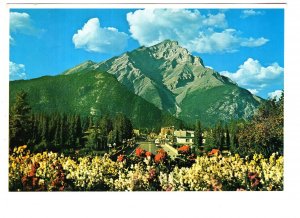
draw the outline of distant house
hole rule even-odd
[[[153,138],[157,138],[157,134],[155,132],[151,132],[149,135],[149,137],[153,139]]]
[[[166,139],[168,135],[169,136],[173,136],[174,132],[174,126],[170,126],[172,127],[162,127],[160,133],[160,135],[159,133],[161,139]]]
[[[138,129],[133,129],[133,132],[135,136],[140,136],[140,130]]]
[[[194,142],[194,131],[184,130],[176,130],[175,132],[174,130],[174,135],[176,143],[181,144],[193,144]]]

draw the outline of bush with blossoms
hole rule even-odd
[[[22,146],[13,150],[9,157],[9,190],[12,191],[264,191],[283,190],[283,156],[274,153],[268,159],[260,154],[255,154],[250,160],[248,157],[243,158],[236,154],[226,156],[204,156],[192,157],[188,147],[178,148],[179,158],[171,159],[163,149],[159,149],[154,155],[138,147],[133,156],[120,155],[113,161],[109,155],[99,156],[89,156],[79,157],[47,152],[33,154],[28,151],[26,146]]]

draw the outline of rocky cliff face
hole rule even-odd
[[[194,56],[186,49],[182,47],[175,41],[166,40],[158,44],[150,47],[142,47],[122,55],[97,64],[90,62],[85,63],[65,72],[65,74],[75,73],[73,72],[95,69],[103,72],[107,72],[115,76],[119,82],[126,86],[130,91],[140,96],[149,102],[161,109],[169,112],[184,120],[192,122],[196,119],[202,119],[207,123],[213,123],[218,120],[228,121],[233,118],[242,118],[247,119],[252,116],[254,112],[259,105],[261,100],[246,90],[239,87],[233,81],[211,69],[204,66],[203,60],[199,57]]]

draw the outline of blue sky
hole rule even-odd
[[[205,65],[211,67],[222,74],[229,77],[240,85],[255,94],[264,98],[277,95],[283,88],[284,60],[284,9],[203,9],[199,10],[188,9],[78,9],[12,9],[10,13],[10,79],[29,79],[47,75],[56,75],[87,60],[98,62],[137,48],[142,45],[150,46],[166,39],[176,40],[182,46],[188,49],[193,55],[200,56],[203,60]]]

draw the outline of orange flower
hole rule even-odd
[[[184,145],[179,148],[178,149],[179,152],[184,153],[188,153],[190,150],[190,146],[186,145]]]
[[[163,149],[159,149],[158,151],[157,149],[157,154],[155,156],[154,161],[157,163],[163,162],[167,155],[167,154]]]
[[[213,149],[207,154],[210,156],[217,156],[219,153],[220,152],[219,149]]]
[[[146,157],[151,157],[152,155],[152,153],[148,151],[145,153]]]
[[[122,155],[122,154],[117,157],[117,162],[123,162],[125,158],[125,155]]]
[[[144,154],[144,150],[141,148],[137,148],[136,151],[136,156],[140,157]]]

